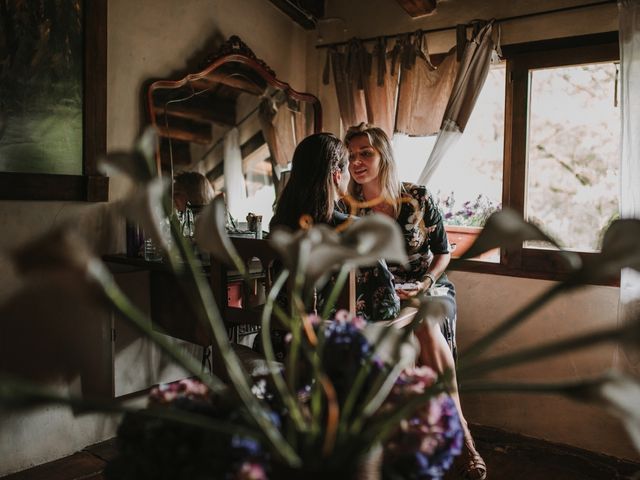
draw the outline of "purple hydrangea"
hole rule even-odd
[[[461,453],[463,442],[463,433],[455,403],[448,394],[442,393],[430,398],[409,417],[401,422],[396,431],[385,445],[385,468],[389,468],[398,473],[404,478],[417,480],[440,479],[452,465],[454,457]],[[426,367],[406,370],[399,378],[382,410],[392,410],[403,399],[424,393],[436,380],[435,372]]]

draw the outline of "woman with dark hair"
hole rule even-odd
[[[270,227],[284,226],[292,230],[300,229],[300,220],[305,217],[309,218],[315,223],[323,223],[334,225],[341,223],[347,217],[336,210],[336,204],[345,192],[349,181],[348,162],[348,153],[343,143],[336,137],[329,133],[317,133],[309,136],[302,140],[296,148],[293,156],[290,177],[278,201],[275,213],[270,223]]]
[[[373,206],[360,209],[356,214],[382,213],[394,218],[402,229],[409,262],[409,266],[391,265],[390,269],[399,285],[399,295],[404,301],[437,287],[455,300],[455,287],[446,277],[445,270],[450,260],[449,246],[441,215],[431,195],[424,186],[398,182],[391,144],[385,132],[379,128],[362,123],[349,129],[344,140],[349,152],[349,169],[351,176],[348,193],[356,200]],[[427,323],[421,325],[414,331],[420,343],[421,351],[418,360],[441,374],[448,370],[455,374],[455,317],[443,319],[442,326],[432,327]],[[486,464],[476,449],[471,433],[463,416],[456,382],[454,377],[451,394],[457,405],[465,435],[465,444],[467,459],[465,478],[483,480],[487,474]]]
[[[350,216],[342,212],[339,203],[341,197],[345,194],[349,180],[348,161],[348,152],[344,144],[335,136],[329,133],[318,133],[310,136],[301,141],[293,154],[291,175],[278,201],[275,213],[270,223],[270,229],[285,227],[291,230],[298,230],[302,225],[322,223],[337,227]],[[384,261],[380,261],[377,266],[362,269],[357,275],[356,294],[356,306],[357,314],[371,321],[377,321],[395,319],[400,309],[399,298],[394,289],[393,279]]]

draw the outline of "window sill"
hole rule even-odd
[[[453,260],[448,267],[448,271],[458,271],[487,274],[526,278],[541,280],[562,281],[568,279],[568,274],[564,272],[544,271],[540,270],[517,268],[512,268],[500,263],[477,260]],[[620,287],[620,279],[618,275],[617,277],[608,281],[598,282],[592,285]]]

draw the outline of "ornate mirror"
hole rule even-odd
[[[160,171],[171,176],[182,170],[196,171],[206,175],[216,192],[225,192],[228,208],[233,217],[243,219],[250,212],[263,215],[263,225],[268,225],[274,200],[285,184],[292,154],[296,144],[307,135],[321,130],[321,107],[318,99],[312,95],[295,91],[283,81],[236,36],[232,36],[216,54],[206,59],[198,72],[188,74],[177,80],[159,80],[152,83],[147,92],[147,104],[150,121],[157,129],[160,139],[156,158]]]

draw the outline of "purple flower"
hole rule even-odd
[[[325,329],[325,342],[323,358],[323,369],[333,384],[337,394],[339,402],[342,404],[348,395],[360,368],[366,361],[371,361],[373,366],[372,374],[379,369],[379,362],[371,358],[372,348],[362,331],[367,322],[358,317],[350,318],[339,312],[334,321]],[[363,396],[367,391],[366,385],[362,392]]]
[[[463,441],[463,433],[455,404],[449,395],[442,393],[429,399],[408,418],[402,421],[394,434],[385,445],[385,467],[397,472],[402,478],[415,479],[440,479],[452,464],[454,457],[461,453]],[[393,410],[400,400],[410,396],[420,395],[436,381],[436,374],[425,366],[417,369],[407,369],[399,378],[382,410]]]

